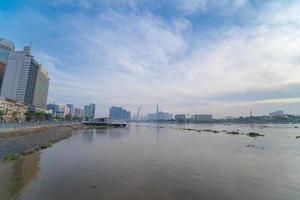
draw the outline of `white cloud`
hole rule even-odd
[[[272,9],[257,16],[256,25],[240,27],[236,26],[224,28],[220,32],[219,28],[211,29],[204,33],[194,29],[194,24],[183,17],[167,21],[148,12],[141,14],[127,14],[111,11],[102,13],[94,19],[87,18],[81,15],[76,15],[72,20],[68,19],[60,23],[66,24],[65,30],[73,33],[68,38],[77,47],[70,59],[80,58],[84,60],[85,66],[78,65],[74,62],[74,71],[67,71],[63,68],[65,64],[63,60],[58,61],[48,56],[41,55],[41,60],[48,68],[52,77],[51,96],[59,101],[75,101],[82,105],[88,101],[95,101],[105,109],[110,105],[122,105],[134,108],[141,104],[150,105],[159,102],[172,112],[199,112],[204,111],[222,115],[226,113],[224,108],[233,109],[230,101],[208,101],[208,97],[252,90],[270,90],[287,87],[290,83],[300,83],[300,71],[299,62],[300,42],[298,38],[300,33],[300,27],[291,22],[296,22],[299,16],[295,9],[297,3],[286,7],[290,11],[271,5]],[[209,9],[218,1],[191,0],[182,1],[181,8],[189,12],[195,12]],[[258,100],[254,102],[247,101],[236,103],[239,109],[263,103],[267,104],[280,103],[299,103],[294,101]],[[245,6],[247,0],[221,0],[218,5],[237,9]],[[217,110],[220,106],[224,109]]]

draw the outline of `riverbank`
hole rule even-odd
[[[0,132],[0,160],[12,160],[22,155],[29,154],[35,151],[46,148],[54,143],[66,138],[70,137],[74,131],[85,128],[85,126],[81,124],[71,124],[67,125],[46,125],[35,127],[28,128],[12,129]]]

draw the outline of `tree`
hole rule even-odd
[[[13,112],[12,113],[12,117],[15,121],[16,123],[18,120],[17,112],[15,111]]]
[[[72,115],[71,114],[67,114],[65,117],[66,120],[71,120],[72,119]]]

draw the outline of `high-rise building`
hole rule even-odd
[[[1,92],[2,82],[3,80],[6,67],[9,53],[10,51],[14,51],[15,49],[15,47],[14,43],[6,39],[2,38],[0,38],[0,94]]]
[[[60,105],[59,108],[60,112],[62,112],[64,117],[69,114],[69,109],[67,105]]]
[[[69,113],[67,114],[71,114],[69,115],[74,116],[74,104],[67,104],[67,106],[69,109]]]
[[[79,108],[75,108],[74,111],[74,117],[79,118],[83,118],[83,111],[84,113],[83,109]]]
[[[40,65],[38,69],[35,86],[35,90],[34,94],[33,105],[35,106],[37,110],[45,111],[47,106],[48,93],[49,87],[49,81],[48,72]]]
[[[1,59],[0,70],[0,80],[1,78],[1,66],[4,72],[3,78],[1,86],[1,96],[18,101],[24,103],[29,106],[29,109],[34,111],[39,110],[45,111],[48,96],[49,82],[48,74],[46,70],[35,60],[31,54],[31,47],[29,46],[24,47],[23,51],[14,51],[14,44],[6,40],[2,39],[0,42],[0,55]]]
[[[159,111],[159,107],[157,103],[156,110],[156,112],[154,113],[148,113],[147,116],[147,120],[153,121],[156,120],[161,121],[165,121],[172,120],[173,119],[173,115],[169,113],[165,112]]]
[[[130,120],[130,112],[126,110],[121,107],[116,107],[114,106],[109,109],[109,118],[112,120]]]
[[[86,105],[84,107],[84,118],[93,119],[95,118],[95,111],[96,107],[94,103],[90,103],[92,104]]]

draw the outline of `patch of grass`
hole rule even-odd
[[[251,132],[247,134],[249,137],[255,137],[264,136],[264,135],[254,132]]]
[[[235,135],[239,135],[241,133],[234,131],[230,131],[232,132],[226,132],[226,134]]]
[[[20,154],[8,154],[10,155],[6,155],[3,159],[5,161],[12,161],[18,159],[20,156]]]

